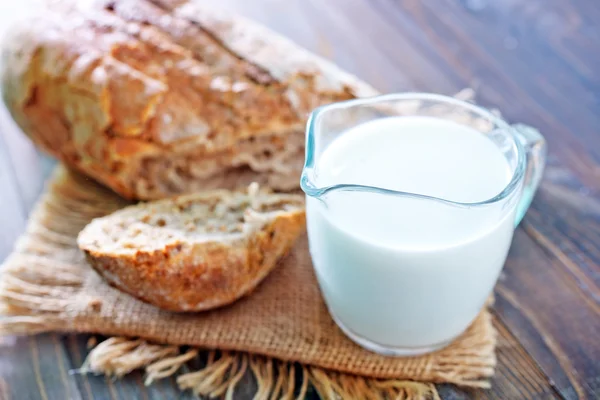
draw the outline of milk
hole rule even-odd
[[[506,257],[514,229],[515,207],[504,202],[475,206],[463,206],[412,196],[381,194],[368,191],[332,190],[320,198],[307,197],[307,218],[310,249],[321,290],[332,315],[349,336],[365,346],[379,351],[410,354],[441,347],[463,332],[481,310],[497,279]],[[500,148],[484,134],[454,122],[430,117],[411,116],[379,119],[356,126],[338,136],[320,155],[315,170],[315,180],[318,187],[346,184],[364,185],[428,196],[460,203],[476,203],[491,199],[502,191],[511,180],[512,171]]]

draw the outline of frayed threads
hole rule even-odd
[[[180,390],[191,390],[193,393],[211,398],[222,397],[228,400],[234,399],[234,391],[246,373],[251,372],[257,384],[257,390],[253,399],[261,400],[290,399],[304,399],[311,383],[322,399],[336,399],[357,398],[369,400],[398,399],[410,400],[423,399],[440,399],[433,384],[402,380],[379,380],[330,371],[315,367],[306,367],[291,363],[277,361],[271,358],[243,353],[211,350],[208,354],[205,364],[195,371],[183,373],[176,378]],[[90,353],[79,372],[102,374],[120,377],[136,369],[145,368],[146,374],[145,382],[148,386],[157,380],[174,375],[190,361],[199,356],[199,350],[191,349],[180,355],[178,346],[154,345],[140,339],[110,338],[96,346]]]

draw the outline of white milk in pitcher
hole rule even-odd
[[[513,201],[507,211],[505,202],[469,206],[412,196],[334,189],[318,199],[308,197],[307,214],[311,253],[320,285],[330,312],[347,334],[365,346],[381,351],[393,349],[410,354],[441,347],[459,335],[478,314],[492,290],[506,257],[512,236],[515,213]],[[432,117],[411,116],[379,119],[356,126],[338,136],[320,155],[315,168],[317,185],[321,187],[345,184],[357,184],[428,196],[460,203],[476,203],[490,200],[503,191],[512,178],[511,168],[497,145],[483,133],[457,123]]]

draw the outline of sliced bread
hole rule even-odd
[[[202,311],[232,303],[255,288],[275,266],[277,262],[291,247],[296,239],[305,229],[304,199],[301,195],[275,194],[260,189],[253,183],[246,191],[218,190],[130,206],[104,217],[95,219],[83,229],[78,238],[79,247],[84,251],[91,265],[109,284],[141,300],[170,311]]]

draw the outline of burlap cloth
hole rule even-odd
[[[89,356],[85,369],[103,373],[122,375],[136,368],[147,368],[148,382],[177,372],[179,387],[205,394],[235,398],[235,386],[248,367],[258,380],[257,398],[303,397],[309,381],[323,398],[412,398],[437,397],[433,383],[444,382],[473,387],[486,387],[495,367],[495,334],[488,311],[484,310],[465,334],[448,347],[430,355],[408,358],[389,358],[365,351],[345,337],[332,320],[321,297],[308,253],[306,236],[300,239],[293,250],[264,282],[249,296],[230,306],[214,311],[187,315],[165,312],[139,301],[108,286],[86,263],[76,244],[76,235],[92,218],[104,215],[127,204],[124,200],[82,176],[59,167],[50,181],[46,192],[33,212],[27,229],[1,270],[0,282],[1,334],[32,334],[49,331],[68,332],[85,332],[130,338],[112,338],[98,345]],[[197,371],[180,375],[179,367],[198,354],[195,348],[220,350],[210,353],[207,365]]]

